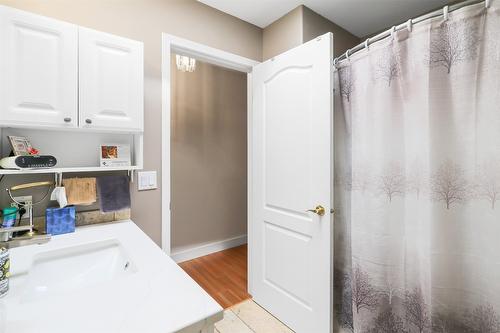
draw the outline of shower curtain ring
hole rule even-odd
[[[443,9],[443,15],[444,21],[447,21],[449,17],[449,6],[447,5],[448,6],[444,6]]]
[[[350,57],[349,53],[350,49],[348,49],[345,54],[346,60],[350,61],[349,60],[351,59],[349,59]]]
[[[410,32],[412,32],[412,26],[413,22],[412,24],[412,19],[409,19],[407,22],[407,30]]]
[[[369,50],[369,42],[370,38],[367,38],[364,43],[364,47],[368,50]]]
[[[390,34],[391,38],[395,38],[394,37],[396,31],[396,27],[394,26],[392,26],[390,30]]]

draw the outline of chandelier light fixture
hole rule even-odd
[[[177,69],[184,72],[194,72],[196,68],[196,60],[193,58],[187,57],[189,56],[176,55],[176,61]]]

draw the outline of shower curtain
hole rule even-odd
[[[488,10],[483,3],[452,11],[447,19],[437,18],[404,29],[337,64],[335,110],[335,184],[334,289],[336,332],[384,333],[415,332],[481,333],[500,332],[500,1],[494,0]]]

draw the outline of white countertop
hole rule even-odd
[[[12,278],[9,293],[0,300],[0,333],[115,333],[135,333],[174,332],[189,326],[202,328],[205,323],[212,323],[222,319],[222,308],[146,235],[131,221],[78,228],[75,233],[56,236],[47,244],[27,246],[11,249],[10,253]],[[135,266],[136,272],[112,282],[105,282],[62,294],[54,294],[37,299],[27,301],[22,299],[23,277],[32,265],[34,256],[40,253],[91,242],[118,239],[126,251],[128,256]]]

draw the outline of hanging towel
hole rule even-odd
[[[70,178],[63,180],[63,184],[65,188],[67,200],[67,205],[89,205],[96,202],[96,178]]]
[[[129,183],[129,178],[126,176],[103,176],[97,178],[97,188],[100,205],[100,210],[105,213],[119,211],[130,208],[131,203]]]

